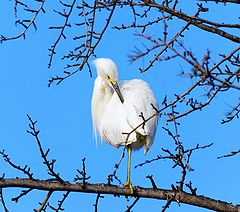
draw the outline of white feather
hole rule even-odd
[[[153,109],[152,104],[155,108],[159,108],[155,97],[148,84],[142,80],[136,79],[119,82],[119,88],[124,100],[123,104],[120,100],[118,95],[112,88],[109,82],[109,78],[113,81],[118,81],[118,74],[116,64],[110,59],[104,58],[100,58],[94,61],[98,74],[98,76],[95,81],[92,99],[92,116],[94,132],[99,134],[101,139],[116,147],[132,144],[133,149],[137,149],[145,145],[144,153],[146,153],[152,145],[157,127],[158,117],[156,116],[145,123],[144,126],[139,127],[135,132],[130,134],[126,144],[127,134],[130,132],[143,122],[142,114],[145,120],[157,112]],[[145,142],[141,142],[138,138],[137,132],[138,133],[146,137]]]

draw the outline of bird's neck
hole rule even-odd
[[[95,79],[93,95],[93,97],[97,99],[99,103],[100,102],[107,104],[108,102],[111,98],[113,94],[113,91],[111,87],[99,76]]]
[[[96,126],[100,126],[100,122],[105,112],[107,105],[110,100],[112,96],[113,92],[111,88],[100,76],[98,76],[95,81],[94,84],[94,86],[92,98],[92,110],[93,124]],[[97,130],[96,128],[95,130]]]

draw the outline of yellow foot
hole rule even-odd
[[[130,194],[133,194],[134,192],[132,185],[128,180],[122,187],[124,188],[128,187],[130,190]]]

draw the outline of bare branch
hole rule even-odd
[[[62,211],[65,209],[63,208],[62,207],[62,206],[65,201],[70,193],[70,191],[68,191],[63,194],[63,198],[62,199],[58,201],[58,205],[57,208],[54,207],[50,205],[49,201],[47,204],[47,205],[49,208],[57,212]]]
[[[156,183],[155,182],[153,178],[153,175],[149,175],[145,177],[148,178],[150,181],[152,185],[153,189],[157,189]]]
[[[82,48],[84,49],[77,54],[76,54],[72,51],[67,55],[63,57],[63,59],[67,59],[76,60],[82,59],[82,62],[79,64],[69,65],[65,68],[71,68],[77,66],[77,67],[74,71],[70,72],[68,72],[64,71],[65,75],[65,76],[61,77],[57,76],[58,77],[52,77],[49,81],[48,86],[50,87],[52,83],[56,82],[57,85],[67,78],[82,70],[85,66],[86,65],[89,67],[88,61],[90,57],[95,55],[94,52],[100,42],[101,41],[104,34],[107,29],[112,18],[113,14],[115,10],[115,5],[116,7],[115,0],[114,2],[111,10],[107,19],[106,20],[105,24],[102,29],[100,33],[96,33],[94,30],[95,25],[95,21],[96,5],[99,1],[95,0],[94,3],[92,15],[91,20],[91,28],[88,33],[90,37],[91,38],[87,38],[87,40],[84,44],[79,47],[76,47],[75,50],[80,50],[78,49]],[[85,2],[83,7],[80,8],[84,8],[84,7],[86,3]],[[97,34],[99,36],[94,36]],[[95,38],[95,42],[94,44],[94,40]]]
[[[34,189],[29,188],[31,189],[23,190],[22,190],[20,194],[17,196],[13,198],[12,197],[12,201],[16,202],[17,203],[21,197],[22,198],[24,196],[25,196],[33,190]]]
[[[127,210],[124,212],[131,212],[131,209],[135,206],[138,201],[139,201],[140,197],[136,197],[132,204],[129,206],[127,206]]]
[[[114,169],[113,173],[112,173],[108,175],[108,179],[107,180],[109,185],[111,185],[112,181],[113,183],[113,178],[120,184],[122,184],[121,179],[120,181],[116,174],[119,167],[125,155],[125,153],[126,145],[125,145],[122,151],[122,153],[119,160],[117,164],[114,165]]]
[[[181,36],[181,35],[191,24],[191,20],[189,20],[187,24],[171,39],[165,46],[154,58],[154,59],[150,61],[148,66],[146,68],[142,69],[139,70],[142,72],[146,72],[149,68],[153,66],[153,64],[160,56],[164,52],[168,49],[168,47],[172,45],[175,40],[180,36]],[[194,17],[199,15],[200,11],[198,11],[194,16]]]
[[[229,211],[227,212],[235,211],[233,212],[240,210],[240,205],[234,205],[230,203],[224,202],[200,195],[194,195],[181,191],[181,192],[173,190],[157,189],[153,189],[136,187],[136,192],[131,195],[129,189],[111,185],[105,184],[87,184],[83,187],[83,183],[76,183],[72,184],[68,182],[63,183],[57,182],[46,181],[27,179],[22,179],[5,179],[0,181],[0,188],[7,188],[11,187],[20,188],[29,188],[48,191],[64,191],[93,193],[98,194],[98,193],[105,194],[113,194],[123,196],[133,196],[147,198],[167,200],[169,196],[173,196],[175,202],[184,203],[218,211]]]
[[[64,31],[66,27],[71,27],[71,25],[69,23],[69,18],[73,10],[74,5],[75,7],[76,0],[73,0],[72,4],[70,6],[69,11],[68,13],[65,13],[62,15],[65,19],[65,21],[63,25],[57,28],[60,29],[61,29],[59,35],[54,43],[49,49],[50,53],[49,55],[50,59],[49,58],[48,68],[50,68],[52,64],[53,57],[56,53],[56,51],[55,50],[59,42],[62,37],[66,39],[65,34],[64,36]],[[56,27],[50,27],[50,29],[56,29]],[[67,7],[69,7],[69,6],[65,4],[64,6]]]
[[[94,206],[95,210],[93,211],[97,212],[98,210],[98,206],[99,200],[100,198],[104,198],[105,197],[100,195],[102,194],[98,193],[96,199]]]
[[[1,150],[3,151],[0,151],[0,155],[2,155],[3,159],[11,166],[15,169],[16,169],[20,171],[26,175],[31,179],[33,179],[33,173],[29,172],[32,171],[29,169],[31,168],[26,165],[23,167],[19,167],[21,166],[17,165],[11,161],[9,156],[5,153],[5,150]]]
[[[240,148],[239,150],[233,151],[231,153],[221,156],[217,157],[218,159],[230,157],[235,155],[239,153],[240,153]]]
[[[40,205],[40,208],[37,210],[34,211],[37,212],[45,211],[45,209],[47,205],[47,203],[53,192],[54,191],[49,191],[46,196],[44,200]]]
[[[82,161],[82,171],[81,171],[77,169],[77,171],[81,176],[80,178],[77,174],[76,177],[75,176],[74,181],[82,181],[84,185],[88,182],[86,181],[92,177],[87,177],[85,163],[86,158],[83,158]]]
[[[36,10],[32,10],[25,5],[23,4],[26,9],[25,10],[30,12],[34,14],[31,20],[22,20],[24,21],[17,20],[16,23],[17,25],[17,23],[23,26],[24,27],[23,31],[19,34],[15,36],[11,37],[8,37],[1,35],[0,39],[0,43],[4,42],[5,41],[14,40],[18,39],[22,37],[24,38],[26,37],[26,33],[32,25],[36,30],[36,26],[35,21],[38,16],[40,12],[41,11],[45,12],[44,11],[43,7],[46,0],[40,0],[41,3],[38,9]],[[21,4],[20,1],[16,1],[16,3]],[[17,10],[16,9],[16,4],[15,6],[15,15]]]
[[[2,204],[3,208],[5,212],[9,212],[9,210],[8,210],[4,200],[3,193],[3,188],[0,188],[0,201]]]
[[[227,39],[237,43],[240,43],[240,37],[230,34],[222,30],[218,29],[215,27],[209,26],[205,24],[201,23],[203,19],[199,20],[198,21],[196,17],[195,21],[194,18],[180,11],[167,7],[164,6],[151,1],[147,3],[138,3],[129,1],[126,1],[122,2],[118,2],[118,5],[131,5],[136,7],[140,7],[147,6],[154,8],[157,8],[178,18],[182,20],[187,22],[191,22],[191,24],[205,31],[212,32],[210,33],[216,34]],[[237,26],[238,28],[240,27],[238,26]]]
[[[235,118],[239,118],[240,110],[240,101],[236,106],[232,107],[232,110],[227,113],[227,115],[226,119],[222,119],[221,124],[223,124],[227,123],[231,121]]]
[[[174,201],[174,197],[173,196],[169,196],[171,197],[168,197],[168,199],[165,205],[163,206],[161,211],[164,212],[169,208],[170,204]]]
[[[193,188],[192,186],[192,182],[191,181],[187,184],[185,184],[188,189],[189,187],[189,189],[193,195],[197,195],[196,190],[197,192],[197,188]]]
[[[238,0],[200,0],[198,1],[212,2],[218,3],[222,3],[226,4],[227,3],[231,3],[240,4],[240,1]]]
[[[57,160],[53,160],[50,162],[47,158],[47,156],[50,150],[48,149],[45,153],[43,149],[39,138],[38,135],[40,131],[35,128],[37,121],[33,121],[29,115],[27,115],[28,118],[30,122],[29,126],[30,130],[30,131],[28,130],[26,131],[34,137],[36,141],[40,151],[40,153],[45,165],[46,165],[48,169],[48,173],[52,176],[55,177],[56,180],[62,183],[64,183],[64,181],[59,175],[59,174],[54,171],[54,164],[56,161]]]

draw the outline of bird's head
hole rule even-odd
[[[95,60],[94,59],[93,63],[96,67],[97,72],[100,77],[108,84],[112,82],[114,82],[118,81],[118,73],[116,64],[110,59],[108,58],[99,58]]]
[[[122,102],[123,104],[124,100],[120,91],[119,87],[117,83],[118,79],[118,73],[116,64],[110,59],[108,58],[99,58],[95,60],[94,59],[93,63],[96,67],[97,72],[98,74],[106,84],[114,89],[118,95],[121,102]]]

